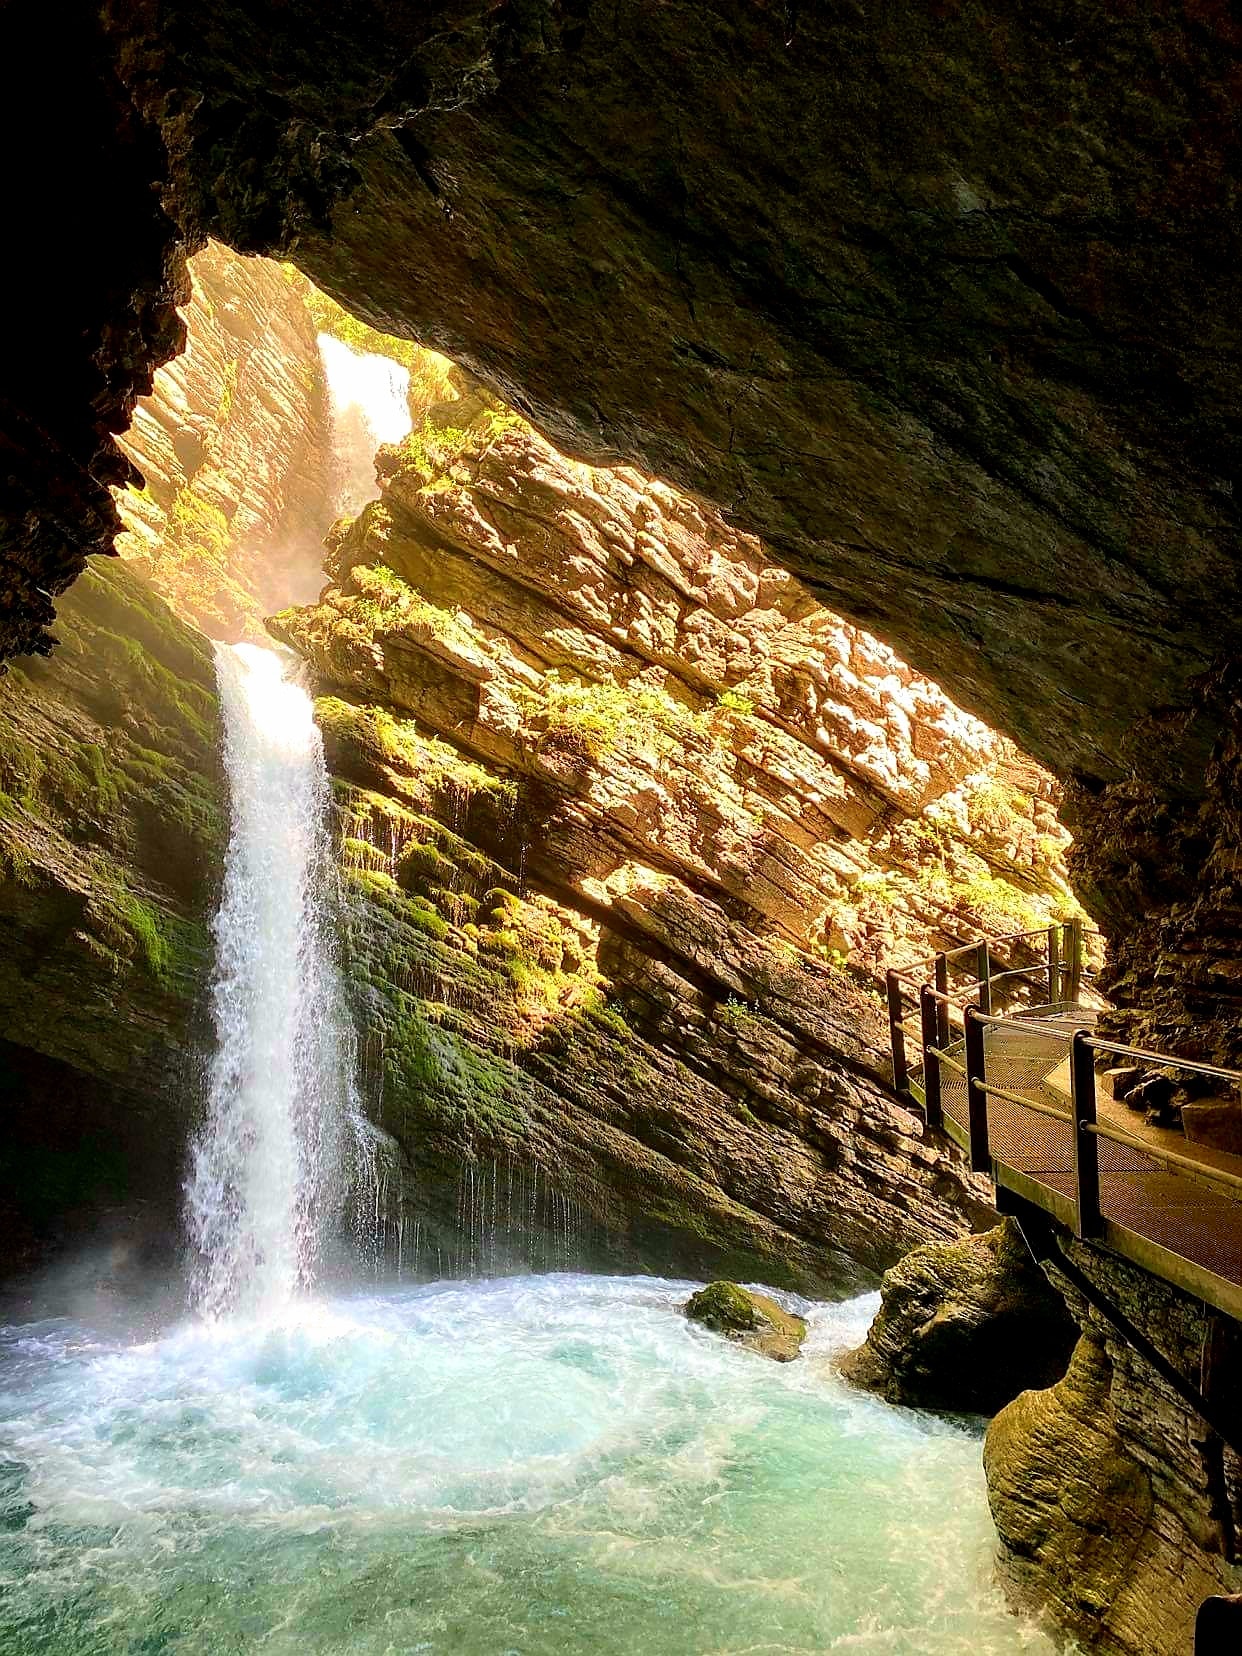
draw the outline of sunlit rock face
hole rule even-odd
[[[322,534],[330,518],[333,459],[329,411],[305,279],[269,261],[240,257],[214,243],[191,261],[192,290],[183,312],[187,329],[186,350],[156,374],[151,393],[140,400],[121,446],[141,471],[143,483],[118,492],[117,502],[125,529],[117,546],[177,608],[214,637],[235,639],[248,631],[262,639],[261,618],[292,596],[311,597],[321,585]]]
[[[734,531],[715,511],[627,468],[605,470],[568,460],[512,413],[483,408],[462,383],[404,446],[380,451],[383,497],[334,533],[330,565],[338,580],[317,608],[284,612],[272,630],[315,662],[328,686],[376,699],[546,800],[536,857],[544,879],[583,890],[599,906],[642,907],[636,891],[678,880],[772,936],[873,973],[975,935],[1038,927],[1072,911],[1054,781],[869,635],[825,609],[751,537]]]
[[[479,370],[569,450],[629,460],[714,497],[840,609],[884,636],[970,706],[1063,770],[1116,776],[1128,734],[1183,699],[1186,681],[1235,640],[1237,253],[1235,135],[1228,114],[1233,25],[1176,9],[899,8],[882,16],[754,5],[634,4],[612,8],[459,4],[258,20],[243,6],[119,8],[112,40],[125,85],[170,155],[169,207],[185,231],[210,231],[248,250],[287,246],[321,284],[391,331],[408,330]],[[1162,733],[1162,757],[1203,756],[1196,733]]]
[[[444,1167],[477,1167],[484,1211],[507,1203],[507,1165],[536,1164],[607,1236],[612,1259],[828,1288],[885,1265],[913,1241],[954,1235],[974,1212],[971,1183],[873,1083],[887,1070],[882,968],[966,936],[1044,924],[1068,902],[1051,779],[866,634],[835,617],[716,512],[628,468],[604,470],[567,459],[523,422],[454,374],[409,440],[378,455],[383,496],[331,535],[330,586],[317,606],[284,610],[270,626],[316,669],[329,765],[336,772],[345,868],[358,900],[347,941],[364,1053],[370,1054],[380,1116],[411,1159],[409,1214],[429,1248],[450,1249],[455,1214],[442,1213]]]

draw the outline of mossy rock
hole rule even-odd
[[[691,1296],[684,1308],[687,1317],[735,1342],[777,1361],[790,1361],[797,1357],[808,1328],[807,1320],[785,1310],[771,1298],[728,1281],[717,1281]]]
[[[882,1304],[862,1347],[842,1357],[838,1366],[846,1379],[895,1403],[922,1408],[994,1414],[1025,1391],[1050,1387],[1064,1375],[1079,1332],[1060,1296],[1030,1256],[1015,1224],[1008,1218],[989,1232],[916,1248],[886,1273],[881,1288]]]

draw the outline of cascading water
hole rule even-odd
[[[374,462],[378,446],[400,442],[412,428],[408,403],[409,374],[406,369],[385,356],[357,352],[329,334],[319,334],[318,342],[329,394],[336,475],[334,507],[336,515],[354,515],[378,494]]]
[[[680,1309],[693,1284],[556,1275],[399,1287],[315,1301],[306,1292],[348,1200],[378,1223],[387,1174],[382,1138],[357,1109],[352,1035],[332,951],[333,878],[327,774],[310,700],[273,652],[243,645],[216,652],[233,824],[216,927],[216,1051],[185,1193],[200,1315],[153,1338],[143,1326],[128,1340],[58,1317],[0,1329],[0,1653],[16,1656],[189,1656],[258,1649],[271,1656],[392,1656],[396,1650],[458,1656],[700,1656],[707,1652],[883,1651],[891,1656],[1048,1656],[1043,1634],[1009,1617],[989,1574],[993,1541],[973,1435],[848,1390],[827,1359],[862,1339],[877,1297],[844,1306],[798,1305],[812,1323],[806,1358],[777,1366],[688,1323]],[[456,1257],[424,1259],[416,1224],[408,1241],[414,1264],[470,1271],[571,1264],[585,1231],[575,1201],[531,1166],[494,1163],[463,1168]],[[373,449],[408,430],[403,369],[323,339],[337,422],[345,511],[371,498]]]
[[[196,1298],[209,1317],[232,1311],[264,1315],[285,1306],[311,1282],[325,1235],[343,1205],[346,1144],[359,1117],[353,1083],[352,1042],[327,930],[332,864],[327,818],[330,797],[322,745],[307,692],[284,677],[282,660],[271,651],[244,644],[217,648],[217,671],[225,736],[224,755],[234,817],[216,929],[217,963],[212,1001],[218,1044],[210,1070],[206,1121],[193,1150],[187,1189],[188,1225],[198,1258]]]

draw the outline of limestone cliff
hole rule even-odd
[[[1068,899],[1052,782],[867,635],[832,616],[717,513],[629,470],[599,471],[565,458],[464,376],[406,346],[421,430],[381,460],[386,495],[330,541],[336,585],[318,608],[287,611],[276,626],[321,672],[319,714],[337,781],[343,864],[353,893],[345,932],[366,1084],[401,1161],[387,1192],[390,1244],[404,1266],[447,1270],[576,1260],[771,1279],[824,1292],[863,1282],[916,1241],[956,1235],[977,1211],[977,1189],[884,1090],[887,1042],[875,973],[891,959],[986,929],[1040,920]],[[266,591],[289,571],[264,562],[313,482],[299,461],[318,452],[310,372],[320,302],[295,275],[212,248],[196,264],[189,356],[158,382],[127,440],[153,481],[120,501],[132,526],[127,565],[88,589],[120,607],[100,648],[80,642],[73,605],[62,659],[10,681],[30,688],[23,718],[56,721],[62,704],[112,707],[116,638],[131,635],[120,686],[152,681],[191,701],[159,653],[178,630],[138,571],[182,612],[216,632],[252,627]],[[25,1065],[73,1064],[66,1095],[137,1084],[166,1119],[170,1190],[185,1116],[168,1054],[184,1043],[205,959],[201,933],[178,973],[105,1031],[91,1024],[96,980],[70,949],[49,1034],[16,1017],[11,1038]],[[147,864],[129,813],[95,822],[111,858],[79,872],[89,908],[118,886],[141,895],[136,923],[161,971],[180,922],[158,897],[177,862]],[[187,539],[188,499],[221,501],[218,539]],[[184,671],[211,701],[208,658],[199,639]],[[188,879],[181,894],[200,922],[212,882]],[[219,804],[214,762],[203,755],[204,788]],[[11,977],[3,991],[16,1006],[26,989]],[[149,813],[168,814],[153,780]],[[52,833],[60,796],[44,801]]]
[[[511,1161],[538,1166],[606,1237],[614,1260],[754,1276],[823,1289],[893,1261],[912,1241],[955,1234],[975,1204],[969,1184],[879,1088],[887,1044],[876,974],[895,959],[990,930],[1040,923],[1069,898],[1051,781],[867,635],[830,614],[713,511],[628,469],[603,471],[566,459],[523,422],[459,380],[457,400],[434,406],[419,433],[379,458],[385,493],[331,539],[333,586],[316,608],[283,611],[271,629],[312,661],[324,693],[318,707],[338,785],[346,865],[361,899],[351,934],[352,968],[383,1121],[415,1162],[421,1247],[456,1245],[434,1177],[465,1160],[487,1206]]]
[[[180,611],[214,637],[262,636],[261,619],[291,596],[313,597],[321,583],[321,540],[330,520],[332,445],[328,406],[306,281],[268,260],[240,257],[213,243],[190,262],[191,295],[183,310],[187,331],[186,350],[156,374],[150,394],[140,399],[122,445],[145,480],[116,493],[124,531],[116,545]]]
[[[214,674],[209,645],[121,562],[84,576],[61,608],[62,647],[51,665],[35,661],[12,668],[0,681],[0,1071],[5,1147],[0,1162],[0,1248],[8,1264],[78,1211],[105,1203],[154,1202],[166,1236],[175,1214],[184,1131],[194,1105],[194,1008],[211,964],[208,924],[224,849],[226,810],[218,764]]]
[[[1062,1291],[1083,1332],[1065,1377],[1049,1390],[1025,1392],[996,1417],[988,1432],[984,1454],[990,1501],[1000,1537],[1000,1572],[1015,1602],[1045,1611],[1088,1649],[1112,1656],[1183,1656],[1191,1644],[1195,1613],[1206,1595],[1242,1591],[1238,1552],[1242,1463],[1130,1345],[1065,1282]],[[1200,1383],[1211,1318],[1202,1305],[1102,1252],[1066,1242],[1069,1257],[1194,1386]],[[1218,1399],[1235,1420],[1238,1374],[1235,1349],[1232,1373],[1216,1375]]]
[[[272,630],[314,661],[325,681],[404,713],[493,769],[562,804],[559,817],[583,823],[576,846],[535,847],[545,878],[576,885],[606,907],[625,896],[630,867],[648,867],[734,905],[757,930],[870,972],[983,933],[1034,927],[1077,910],[1062,867],[1069,837],[1057,820],[1053,780],[868,635],[824,609],[751,538],[732,529],[711,509],[625,468],[602,470],[568,460],[515,415],[467,396],[435,407],[420,432],[379,458],[384,497],[334,534],[330,567],[338,582],[318,608],[280,615]]]

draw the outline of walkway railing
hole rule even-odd
[[[1099,1038],[1092,1032],[1096,1014],[1085,1002],[1096,974],[1088,958],[1093,935],[1074,923],[974,942],[887,974],[894,1079],[898,1092],[921,1108],[927,1124],[942,1128],[967,1151],[972,1169],[992,1175],[1001,1212],[1015,1196],[1050,1213],[1080,1238],[1101,1244],[1235,1317],[1242,1317],[1242,1159],[1188,1145],[1184,1153],[1124,1125],[1110,1096],[1100,1094],[1096,1066],[1105,1063],[1209,1078],[1232,1089],[1242,1087],[1242,1072]]]

